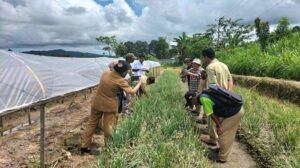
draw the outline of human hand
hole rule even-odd
[[[217,128],[217,133],[218,135],[222,135],[223,134],[223,130],[222,126],[221,126]]]

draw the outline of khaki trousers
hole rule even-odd
[[[235,139],[236,133],[240,123],[241,117],[242,117],[244,113],[243,108],[238,113],[231,117],[223,120],[221,125],[223,129],[223,133],[219,138],[219,143],[220,147],[219,154],[219,159],[223,161],[227,161],[228,157],[231,152],[232,147]]]
[[[209,137],[209,142],[212,143],[216,144],[218,140],[219,137],[218,136],[216,129],[216,125],[215,123],[211,117],[207,117],[208,128],[208,132],[210,139]]]
[[[103,112],[93,109],[91,109],[91,113],[82,141],[81,147],[83,148],[87,148],[91,146],[92,141],[92,137],[95,131],[96,127],[99,123],[100,120],[103,116],[103,126],[102,128],[104,132],[105,142],[108,141],[106,140],[112,136],[112,129],[117,119],[117,113],[115,112]]]

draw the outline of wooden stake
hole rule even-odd
[[[3,127],[4,129],[3,124],[3,116],[0,116],[0,124],[1,130],[0,133],[2,137],[3,135]]]
[[[31,116],[30,109],[27,109],[26,111],[27,113],[29,126],[30,125],[32,124],[31,120]]]
[[[43,105],[40,105],[40,168],[45,168],[45,104],[41,104]]]

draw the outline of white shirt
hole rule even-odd
[[[140,69],[149,70],[148,66],[145,65],[145,60],[142,64],[139,60],[137,62],[136,60],[133,64],[132,69]],[[133,70],[134,76],[140,76],[145,75],[146,72],[142,70],[139,70],[134,72]]]

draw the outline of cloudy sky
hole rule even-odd
[[[100,47],[96,44],[95,37],[102,35],[115,35],[119,41],[149,40],[162,36],[170,40],[184,31],[190,34],[204,31],[207,24],[213,23],[215,19],[224,16],[234,18],[243,18],[245,23],[252,23],[254,18],[258,16],[272,24],[277,23],[278,19],[283,16],[290,18],[292,24],[300,24],[300,0],[197,0],[0,0],[0,48],[6,49],[11,47],[15,50],[40,49],[47,49],[62,48],[72,50],[87,51],[96,53],[100,51]]]

